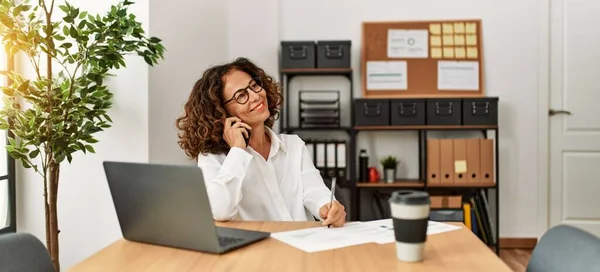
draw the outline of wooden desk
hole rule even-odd
[[[371,243],[327,251],[312,253],[306,253],[273,238],[267,239],[221,256],[190,251],[131,242],[121,239],[110,245],[73,267],[70,271],[76,272],[83,271],[89,272],[98,271],[214,271],[309,271],[313,272],[322,271],[333,272],[368,271],[511,271],[511,269],[502,261],[469,230],[464,227],[454,231],[429,236],[426,245],[424,262],[411,264],[398,261],[395,255],[395,243],[382,245]],[[246,229],[276,232],[319,226],[318,222],[226,222],[217,225]]]

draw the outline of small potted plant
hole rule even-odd
[[[381,163],[383,167],[384,173],[384,181],[387,183],[393,183],[395,180],[398,161],[396,157],[392,156],[387,156],[381,160]]]

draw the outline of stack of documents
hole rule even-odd
[[[393,224],[391,219],[384,219],[375,221],[361,222],[353,222],[345,224],[343,227],[337,228],[318,227],[284,232],[272,233],[271,237],[295,247],[306,252],[315,252],[374,242],[380,244],[395,243]],[[430,235],[459,229],[460,227],[433,221],[429,221],[427,234]]]

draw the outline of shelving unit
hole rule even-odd
[[[395,126],[353,126],[355,122],[353,90],[353,69],[321,69],[281,69],[280,75],[285,102],[280,120],[281,132],[288,133],[307,131],[338,132],[345,132],[349,137],[347,152],[347,163],[348,180],[337,184],[349,189],[351,194],[351,220],[360,220],[360,191],[368,190],[409,189],[424,190],[433,193],[439,192],[446,193],[456,193],[467,195],[484,188],[486,196],[489,200],[489,189],[495,189],[495,208],[494,229],[496,240],[494,247],[497,254],[499,254],[499,199],[498,195],[499,173],[499,156],[498,151],[499,129],[497,125],[417,125]],[[460,130],[481,131],[484,138],[488,138],[488,132],[493,130],[495,149],[494,161],[495,167],[494,171],[495,177],[493,182],[470,182],[454,184],[427,184],[427,131]],[[356,138],[361,131],[417,131],[419,140],[419,178],[415,180],[400,179],[393,183],[370,183],[357,180],[357,166]],[[295,76],[325,76],[336,75],[346,77],[350,82],[350,93],[349,97],[350,113],[350,126],[341,124],[341,127],[323,127],[305,128],[297,126],[290,126],[290,114],[286,110],[290,108],[289,91],[289,82]]]

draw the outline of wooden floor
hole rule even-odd
[[[531,256],[532,250],[526,249],[500,249],[500,258],[511,268],[515,271],[524,272]]]

